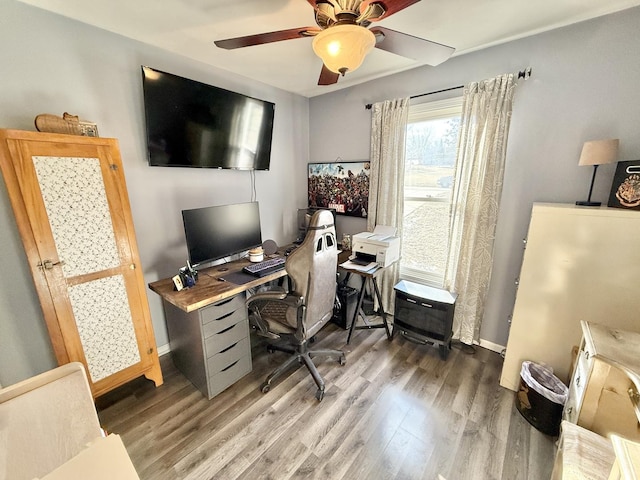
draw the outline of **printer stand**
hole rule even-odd
[[[352,252],[344,251],[339,255],[338,264],[339,262],[339,269],[345,273],[345,277],[340,283],[346,287],[352,274],[356,275],[362,278],[362,282],[358,294],[358,298],[353,317],[351,323],[347,340],[347,344],[349,344],[354,330],[381,328],[385,329],[388,340],[392,341],[392,336],[381,295],[376,279],[385,269],[380,267],[365,272],[348,268],[342,265],[349,257]],[[372,283],[379,305],[379,309],[376,313],[382,317],[382,323],[370,324],[362,308],[363,301],[365,293],[365,287],[368,280]],[[364,325],[357,325],[358,316],[362,317]]]

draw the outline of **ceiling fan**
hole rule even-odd
[[[359,68],[367,53],[374,47],[433,66],[440,64],[451,56],[455,49],[451,47],[386,28],[376,26],[368,28],[372,22],[377,22],[416,3],[421,0],[307,0],[314,8],[317,27],[302,27],[214,41],[216,46],[226,49],[234,49],[300,38],[313,37],[313,51],[324,61],[318,85],[328,85],[335,84],[341,75]]]

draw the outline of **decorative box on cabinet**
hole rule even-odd
[[[398,331],[411,340],[438,345],[441,358],[446,359],[451,347],[452,327],[455,303],[457,295],[442,289],[422,285],[404,280],[400,280],[394,287],[396,294],[395,300],[394,323],[393,332]]]
[[[521,364],[526,360],[549,366],[560,380],[568,384],[572,360],[571,356],[572,348],[579,344],[581,336],[580,320],[600,322],[614,328],[631,330],[640,329],[638,314],[640,310],[640,298],[637,280],[640,276],[640,249],[636,239],[640,238],[640,213],[636,211],[604,207],[598,208],[561,204],[545,204],[537,203],[533,206],[519,280],[500,384],[514,391],[519,389]]]
[[[93,396],[97,397],[143,374],[160,386],[163,382],[148,305],[120,153],[116,139],[11,130],[0,130],[0,164],[55,355],[60,365],[76,361],[84,363]]]
[[[252,370],[251,353],[247,312],[245,305],[245,294],[243,293],[187,313],[164,300],[164,304],[172,357],[175,366],[210,400]]]
[[[638,392],[640,368],[640,333],[613,329],[599,324],[581,321],[583,335],[570,384],[567,399],[563,413],[563,419],[604,436],[614,433],[636,441],[640,439],[638,403]]]

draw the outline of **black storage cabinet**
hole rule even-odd
[[[395,306],[393,335],[398,332],[410,340],[425,344],[437,345],[442,359],[446,360],[451,348],[452,326],[456,299],[457,295],[446,290],[419,284],[401,279],[395,286]]]

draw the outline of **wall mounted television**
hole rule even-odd
[[[148,158],[149,166],[189,167],[248,170],[269,170],[270,160],[275,109],[275,104],[157,70],[142,65],[143,90]]]
[[[182,214],[186,241],[190,263],[195,267],[202,264],[207,263],[249,250],[262,244],[259,208],[258,202],[243,203],[183,210]]]

